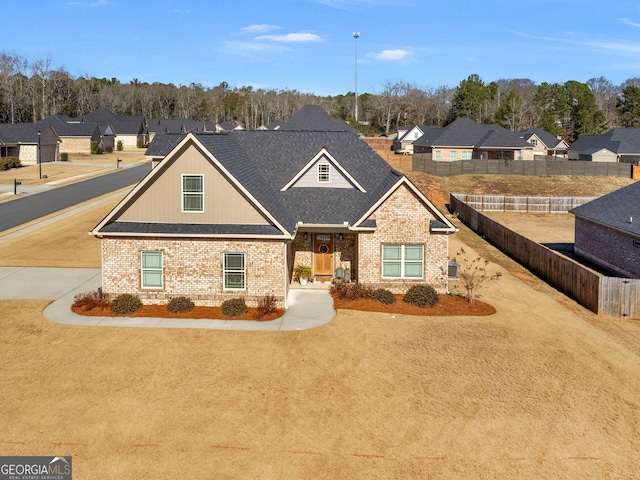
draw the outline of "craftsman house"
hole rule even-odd
[[[349,270],[352,280],[402,293],[413,284],[430,284],[440,292],[447,291],[448,235],[457,230],[403,174],[393,169],[348,127],[334,120],[318,107],[304,108],[280,130],[235,130],[224,133],[187,133],[165,143],[171,150],[159,160],[156,167],[90,232],[102,241],[102,284],[105,294],[136,293],[145,303],[164,303],[177,296],[188,296],[198,305],[218,305],[228,298],[243,297],[250,306],[268,293],[275,296],[279,305],[285,306],[295,264],[309,264],[317,281],[332,281],[338,266]],[[305,129],[305,116],[317,118],[320,113],[326,120],[326,130],[313,121],[314,129]]]
[[[636,182],[571,210],[570,213],[575,214],[575,239],[574,250],[575,254],[611,271],[628,278],[640,278],[640,183]]]

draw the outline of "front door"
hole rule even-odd
[[[333,275],[333,238],[332,234],[315,234],[314,239],[314,275],[318,276],[322,276],[326,275],[331,276]]]

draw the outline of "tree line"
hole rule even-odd
[[[54,67],[50,58],[31,60],[19,55],[0,52],[0,123],[31,123],[53,114],[64,114],[71,117],[80,117],[98,108],[105,108],[119,114],[160,118],[180,117],[219,123],[223,121],[236,122],[251,130],[273,122],[284,122],[306,104],[318,104],[334,117],[347,121],[367,135],[393,132],[400,125],[425,125],[444,126],[458,118],[467,117],[479,123],[495,123],[514,131],[539,127],[570,142],[584,134],[599,134],[616,127],[640,127],[640,77],[630,78],[618,87],[604,77],[590,79],[585,83],[570,80],[562,84],[544,82],[538,85],[530,79],[504,79],[486,83],[474,73],[454,87],[425,87],[400,81],[384,83],[378,93],[364,93],[358,96],[359,124],[354,121],[355,94],[351,91],[343,95],[323,96],[286,89],[255,89],[251,86],[231,87],[224,81],[214,87],[206,87],[198,83],[183,85],[141,82],[136,79],[124,84],[115,78],[73,77],[62,67]]]

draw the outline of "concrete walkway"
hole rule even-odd
[[[54,299],[52,303],[46,307],[43,313],[46,318],[55,322],[68,325],[90,326],[134,327],[219,329],[226,330],[284,331],[309,329],[328,323],[336,314],[331,297],[325,285],[309,284],[305,287],[291,288],[288,297],[288,308],[283,316],[275,320],[262,322],[235,320],[216,320],[108,317],[88,317],[75,314],[70,309],[76,294],[95,291],[101,286],[101,269],[62,268],[0,267],[0,300],[17,299]]]

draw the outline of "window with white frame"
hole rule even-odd
[[[326,183],[330,181],[330,165],[328,164],[319,164],[317,169],[318,175],[318,182],[321,183]]]
[[[182,175],[182,212],[204,212],[204,175]]]
[[[142,288],[163,288],[163,255],[161,251],[143,251],[141,254],[141,284]]]
[[[441,151],[435,151],[435,159],[436,161],[440,161],[441,159]]]
[[[246,253],[225,253],[223,261],[224,265],[224,290],[244,290],[246,287]]]
[[[423,278],[423,259],[424,245],[419,245],[388,244],[382,246],[382,278]]]
[[[531,141],[530,142],[532,146],[536,147],[538,143],[538,140],[534,138],[533,138],[529,140]]]
[[[452,161],[456,161],[457,153],[456,151],[451,151],[450,154],[450,160]]]
[[[471,160],[472,158],[472,152],[468,151],[465,151],[461,152],[461,159],[464,160]]]

